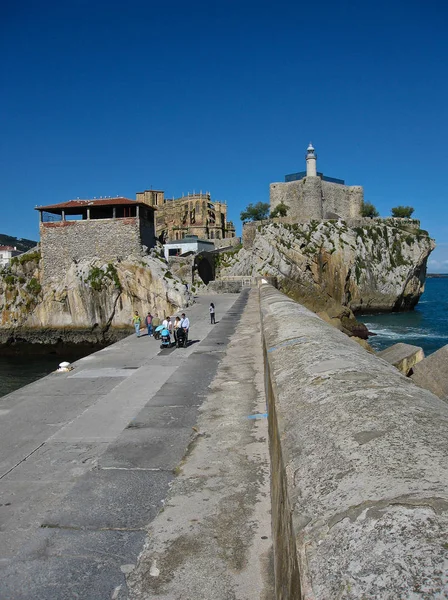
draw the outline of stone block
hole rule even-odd
[[[417,363],[425,359],[424,353],[421,347],[403,343],[397,343],[384,350],[377,353],[377,356],[385,360],[397,368],[402,373],[407,376]]]
[[[421,362],[414,366],[411,378],[417,385],[430,391],[442,399],[448,401],[448,344],[443,347],[426,358]]]

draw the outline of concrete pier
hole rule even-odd
[[[144,335],[139,340],[134,335],[77,362],[73,371],[66,374],[55,373],[0,399],[0,598],[10,600],[79,598],[92,600],[129,598],[126,580],[143,549],[148,527],[161,510],[185,452],[203,435],[197,426],[198,410],[209,394],[209,389],[246,305],[248,291],[239,295],[231,294],[199,298],[198,304],[186,311],[191,320],[190,345],[187,349],[160,350],[159,342]],[[208,308],[210,300],[216,304],[217,325],[210,326]],[[255,421],[244,420],[244,424],[256,427]],[[269,525],[264,533],[270,538]],[[267,448],[265,436],[262,443]]]
[[[190,348],[163,352],[153,339],[131,337],[79,361],[71,373],[51,375],[0,400],[0,600],[54,600],[78,598],[85,600],[277,600],[440,599],[448,597],[448,444],[448,405],[429,391],[421,389],[389,363],[365,351],[357,343],[266,283],[241,293],[203,297],[189,312],[192,323]],[[209,325],[208,305],[211,299],[217,307],[217,325]]]

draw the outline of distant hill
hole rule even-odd
[[[25,252],[33,248],[37,245],[36,241],[20,238],[18,238],[4,234],[0,234],[0,245],[16,247],[20,251]]]

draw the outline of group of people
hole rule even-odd
[[[176,341],[177,329],[180,328],[184,329],[187,335],[190,327],[190,323],[188,317],[186,317],[185,313],[182,313],[181,317],[176,316],[173,322],[170,317],[166,315],[161,324],[160,319],[148,312],[144,320],[144,325],[147,329],[147,335],[152,338],[155,330],[160,324],[173,335]],[[140,335],[142,324],[142,319],[137,311],[135,311],[132,320],[137,337],[140,337]]]
[[[172,317],[166,316],[161,323],[160,320],[157,316],[153,316],[149,311],[144,320],[144,325],[147,329],[147,336],[152,337],[156,328],[161,325],[171,333],[169,334],[174,336],[175,342],[177,338],[177,330],[180,328],[184,329],[187,335],[190,327],[190,321],[183,312],[181,317],[176,316],[172,322]],[[137,337],[140,337],[140,333],[142,325],[142,319],[137,311],[135,311],[132,320]],[[211,324],[215,324],[215,308],[214,303],[210,303],[209,311]]]

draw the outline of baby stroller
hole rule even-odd
[[[188,343],[187,333],[183,328],[179,327],[176,332],[176,342],[177,348],[181,348],[182,347],[186,348]]]
[[[154,339],[159,340],[160,340],[161,336],[161,332],[164,328],[164,326],[162,325],[160,325],[156,327],[154,331]]]
[[[162,349],[171,347],[171,338],[170,333],[168,329],[163,328],[160,332],[160,334],[162,342],[160,347]]]

